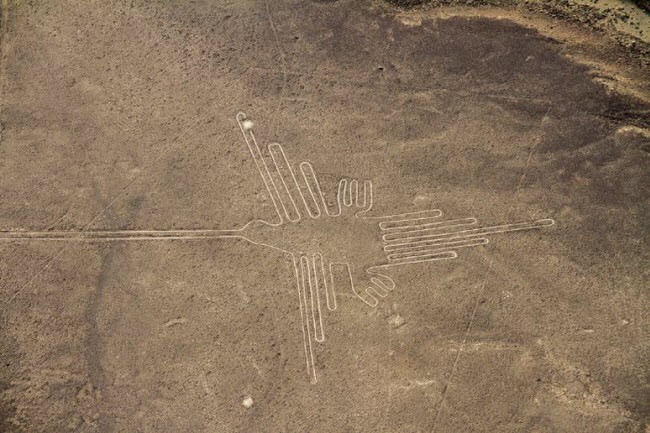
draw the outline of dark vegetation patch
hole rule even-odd
[[[401,8],[407,9],[425,5],[431,7],[454,6],[470,6],[474,7],[487,6],[494,6],[514,8],[520,8],[529,12],[538,13],[556,19],[588,27],[597,31],[607,33],[617,42],[625,48],[630,56],[646,65],[650,65],[650,44],[634,36],[616,31],[613,27],[612,23],[621,22],[628,24],[637,31],[641,30],[641,25],[632,18],[624,8],[607,8],[603,9],[587,5],[577,4],[560,0],[544,2],[522,2],[518,0],[384,0],[388,3]],[[650,12],[650,0],[630,0],[626,3],[635,5],[646,12]]]

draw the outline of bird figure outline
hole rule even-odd
[[[388,273],[391,268],[457,258],[461,249],[489,244],[489,235],[501,233],[539,229],[554,225],[552,218],[480,227],[476,218],[443,219],[441,210],[433,209],[390,215],[373,215],[374,194],[372,181],[353,178],[340,178],[333,199],[324,193],[312,164],[306,161],[294,166],[288,159],[282,146],[271,142],[265,149],[259,145],[253,129],[253,123],[242,111],[235,117],[250,154],[275,211],[275,221],[253,220],[236,230],[131,230],[109,231],[6,231],[0,233],[0,240],[41,240],[108,241],[238,238],[259,246],[272,248],[286,254],[293,266],[297,291],[307,374],[312,384],[317,382],[315,346],[325,341],[325,313],[337,311],[339,293],[349,290],[361,304],[373,309],[397,287]]]

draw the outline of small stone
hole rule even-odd
[[[253,401],[252,397],[248,396],[242,401],[242,405],[247,408],[251,408],[253,405]]]
[[[242,123],[244,130],[248,131],[252,129],[254,125],[252,121],[248,120],[244,120]]]
[[[166,329],[167,328],[177,325],[181,325],[187,323],[188,320],[185,318],[178,318],[170,320],[163,325]]]
[[[405,324],[405,319],[401,316],[397,314],[395,314],[390,317],[388,321],[390,325],[391,325],[395,328],[398,328]]]

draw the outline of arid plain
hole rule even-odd
[[[648,419],[648,160],[648,60],[587,27],[506,8],[397,8],[381,1],[7,1],[2,10],[0,185],[0,431],[22,432],[645,432]]]

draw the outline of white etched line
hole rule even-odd
[[[373,204],[373,185],[371,181],[367,180],[363,183],[364,189],[364,201],[362,207],[364,208],[359,212],[358,212],[356,216],[359,217],[363,214],[367,212],[372,208]],[[365,215],[364,218],[368,218]]]
[[[335,217],[341,216],[344,204],[344,198],[347,180],[343,179],[338,182],[336,201],[336,211],[333,213],[328,213],[330,216]]]
[[[307,345],[306,355],[307,357],[308,372],[310,376],[310,383],[317,383],[313,350],[311,339],[311,331],[308,303],[305,284],[306,280],[305,269],[302,262],[303,257],[300,258],[299,283],[299,288],[301,307],[301,317],[304,317],[304,329],[306,337]],[[297,268],[296,261],[294,257],[294,264]]]
[[[453,246],[444,246],[439,248],[427,247],[421,250],[408,250],[401,252],[388,254],[387,256],[388,260],[394,260],[409,257],[417,257],[431,254],[436,253],[445,252],[459,248],[463,248],[484,245],[489,243],[489,239],[482,238],[477,240],[463,241],[464,242]]]
[[[257,143],[251,129],[243,125],[246,120],[246,115],[240,111],[237,115],[237,123],[238,123],[249,151],[255,162],[257,169],[268,192],[276,212],[280,218],[280,223],[284,219],[283,215],[278,206],[278,202],[280,201],[280,197],[274,183],[268,168]]]
[[[430,250],[415,252],[410,252],[399,254],[393,254],[386,256],[390,262],[394,262],[398,261],[402,259],[416,259],[438,255],[441,253],[446,253],[452,250],[448,248],[442,248],[444,249]]]
[[[0,232],[0,241],[24,241],[29,240],[52,241],[74,241],[78,242],[119,241],[138,241],[175,240],[216,239],[230,237],[241,237],[241,230],[174,230],[170,231],[160,230],[121,230],[119,231],[7,231]]]
[[[372,205],[372,182],[367,180],[363,182],[363,201],[362,203],[358,203],[358,206],[363,208],[365,212],[366,211],[369,210]]]
[[[259,173],[268,192],[277,214],[280,218],[280,224],[284,219],[283,215],[278,205],[278,201],[282,206],[285,214],[287,213],[281,200],[275,184],[272,178],[265,161],[262,155],[254,135],[250,127],[245,127],[246,115],[242,112],[237,114],[236,118],[248,148],[254,160]]]
[[[374,298],[378,297],[383,298],[387,296],[388,292],[384,290],[384,289],[378,286],[371,286],[366,289],[366,293],[370,296]]]
[[[323,267],[323,271],[325,274],[325,269],[330,269],[329,270],[329,279],[326,277],[324,281],[330,280],[328,284],[325,285],[326,292],[327,306],[330,311],[333,311],[337,309],[337,304],[334,279],[333,263],[330,263],[328,267],[326,268],[323,263],[321,263]]]
[[[305,314],[303,310],[302,292],[301,285],[301,281],[302,275],[299,269],[299,265],[297,262],[297,258],[293,255],[293,260],[294,270],[296,278],[296,284],[298,291],[299,302],[301,322],[301,326],[303,338],[303,343],[306,363],[307,373],[311,380],[312,374],[311,349],[310,342],[308,346],[308,334],[309,330],[304,328],[306,328],[306,321]]]
[[[289,193],[292,198],[292,202],[295,204],[293,197],[298,197],[297,201],[301,201],[303,206],[312,218],[316,218],[320,216],[320,209],[312,194],[311,195],[312,203],[308,203],[303,193],[303,189],[297,179],[292,167],[287,158],[282,146],[277,143],[272,143],[269,147],[269,151],[276,166],[277,167],[283,182]],[[284,173],[288,172],[290,178]],[[282,166],[282,172],[280,169]]]
[[[302,216],[294,199],[295,192],[292,194],[293,185],[285,179],[286,175],[282,171],[290,171],[292,176],[294,175],[281,147],[277,143],[273,143],[268,146],[268,150],[274,166],[276,170],[275,173],[280,180],[283,188],[282,190],[284,194],[288,199],[291,205],[292,212],[295,212],[296,218],[291,220],[294,222],[299,221]],[[281,158],[279,162],[276,157],[276,153],[279,153]],[[297,192],[301,197],[303,196],[298,188]]]
[[[555,222],[550,219],[538,220],[540,221],[515,223],[496,226],[485,227],[474,229],[463,230],[455,232],[420,236],[416,236],[405,238],[385,241],[385,245],[411,245],[426,240],[443,239],[447,240],[460,239],[481,236],[485,235],[535,229],[552,226]]]
[[[372,281],[374,290],[382,297],[384,297],[388,295],[388,290],[384,284],[380,279],[376,277],[372,277],[371,280]]]
[[[298,222],[302,217],[295,202],[291,192],[285,180],[280,166],[272,154],[269,145],[268,150],[271,155],[272,165],[275,169],[271,174],[272,178],[275,178],[275,184],[279,185],[278,190],[282,205],[290,222]]]
[[[435,217],[429,217],[421,218],[415,221],[413,220],[389,222],[380,223],[381,231],[385,233],[391,233],[403,231],[407,231],[418,227],[423,228],[430,227],[428,226],[434,227],[441,224],[444,224],[444,221],[440,221],[440,215]]]
[[[355,284],[350,267],[350,264],[345,262],[333,262],[330,266],[342,266],[346,268],[348,277],[351,285],[352,292],[362,301],[367,304],[371,307],[375,307],[378,303],[378,301],[372,294],[368,294],[368,296],[364,296],[363,293],[358,290]]]
[[[420,222],[442,216],[442,211],[435,209],[431,210],[427,210],[415,212],[391,215],[379,217],[371,217],[376,219],[391,220],[379,222],[379,227],[383,230],[385,230],[396,227],[407,226],[420,223]]]
[[[378,282],[384,288],[389,291],[390,291],[394,290],[395,286],[395,284],[393,280],[389,277],[385,275],[378,273],[374,273],[374,275],[371,280],[373,279]]]
[[[310,215],[314,218],[320,217],[321,213],[319,201],[326,213],[328,208],[320,187],[318,180],[310,163],[306,162],[302,162],[300,165],[300,171],[305,182],[306,188],[317,211],[313,213],[310,210]]]
[[[474,246],[486,244],[490,241],[486,238],[468,238],[470,239],[452,240],[450,241],[446,239],[437,240],[421,241],[418,243],[398,245],[390,245],[383,248],[385,252],[391,254],[406,251],[416,251],[420,250],[444,247],[451,247],[451,249],[467,246]]]
[[[359,181],[353,178],[350,182],[350,189],[349,193],[350,197],[350,206],[357,205],[358,202],[359,204]]]
[[[356,206],[361,208],[365,208],[367,203],[367,185],[368,181],[364,181],[363,183],[359,185],[357,193],[356,202]],[[363,191],[360,190],[363,189]]]
[[[349,183],[347,179],[343,179],[340,181],[339,188],[339,194],[341,195],[342,199],[343,205],[347,207],[350,207],[352,203]]]
[[[275,193],[278,200],[287,219],[292,222],[296,222],[300,220],[300,214],[294,217],[290,214],[290,210],[287,206],[287,197],[283,197],[283,193],[286,195],[293,201],[287,191],[280,188],[278,188],[278,182],[274,177],[279,177],[282,182],[282,179],[275,165],[276,171],[270,171],[265,158],[262,154],[252,129],[249,129],[247,132],[260,160],[261,160],[262,165],[266,172],[272,189]],[[270,194],[272,194],[271,190],[268,188]],[[295,210],[295,203],[294,208]]]
[[[312,280],[311,271],[311,267],[308,258],[305,256],[301,256],[300,260],[303,288],[306,299],[306,303],[308,315],[311,319],[311,326],[315,336],[316,332],[316,323],[313,305],[314,305],[313,292]]]
[[[308,262],[309,269],[312,307],[312,316],[314,324],[314,333],[316,341],[323,342],[325,339],[320,298],[321,299],[319,278],[318,276],[320,271],[322,270],[322,266],[317,266],[317,256],[320,256],[320,252],[313,255],[312,260]],[[322,257],[321,255],[319,263],[322,263]]]
[[[419,225],[413,225],[400,227],[399,229],[391,229],[389,233],[385,234],[381,237],[385,240],[394,240],[396,239],[413,237],[413,235],[419,235],[429,233],[440,233],[440,230],[449,229],[471,225],[475,225],[478,221],[474,218],[465,218],[463,219],[443,221],[431,223],[426,223]]]
[[[341,179],[338,184],[336,198],[336,212],[330,213],[328,209],[328,214],[333,217],[337,217],[342,215],[342,212],[344,204],[343,203],[345,191],[345,182],[348,182],[344,179]]]
[[[406,257],[401,259],[391,260],[388,265],[381,265],[376,267],[388,267],[392,266],[408,264],[417,263],[421,263],[440,260],[451,259],[457,258],[457,253],[453,251],[444,252],[436,253],[424,256]]]
[[[150,241],[191,240],[221,239],[224,238],[241,238],[241,236],[235,235],[221,235],[217,236],[185,236],[151,237],[97,237],[93,238],[73,237],[46,237],[42,238],[34,237],[26,238],[4,237],[0,236],[0,242],[15,241],[21,241],[36,240],[50,242],[62,241],[73,242],[89,242],[140,241]]]
[[[336,309],[336,300],[333,288],[331,266],[326,267],[322,256],[320,253],[316,253],[313,258],[314,262],[315,274],[320,275],[320,279],[318,282],[318,286],[319,294],[318,299],[325,298],[325,302],[329,310],[332,311]],[[319,303],[319,312],[320,308],[321,303]],[[322,292],[320,289],[322,286]]]

